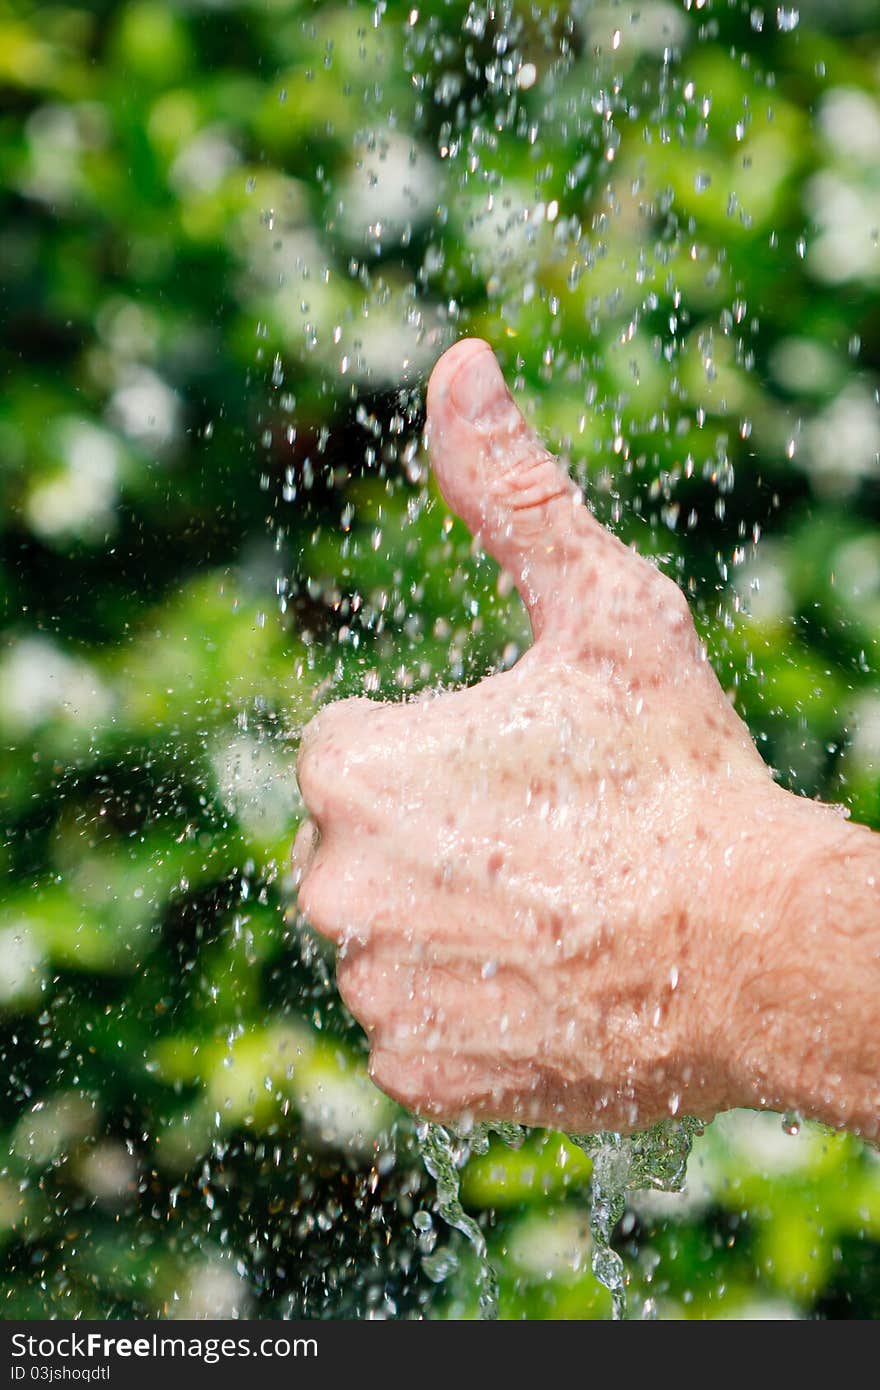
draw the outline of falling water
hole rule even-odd
[[[475,1251],[479,1265],[480,1290],[479,1303],[481,1319],[495,1319],[498,1315],[498,1285],[496,1273],[489,1260],[486,1239],[477,1222],[465,1212],[460,1199],[460,1166],[468,1155],[486,1150],[491,1126],[479,1125],[466,1136],[457,1135],[453,1128],[425,1122],[418,1127],[419,1144],[425,1166],[436,1183],[436,1201],[438,1213],[450,1228],[462,1232]],[[451,1271],[448,1252],[436,1252],[423,1258],[422,1265],[429,1276],[439,1282]],[[516,1142],[514,1131],[519,1127],[509,1126],[510,1142]]]
[[[591,1135],[571,1135],[572,1140],[592,1158],[590,1222],[593,1243],[592,1266],[596,1279],[612,1294],[612,1310],[615,1320],[626,1315],[625,1271],[621,1257],[612,1247],[613,1230],[623,1216],[627,1192],[646,1190],[677,1192],[682,1190],[686,1178],[687,1162],[694,1136],[702,1131],[701,1123],[689,1117],[660,1121],[645,1131],[629,1136],[608,1132]]]
[[[625,1266],[612,1244],[614,1230],[624,1214],[627,1193],[639,1191],[681,1192],[686,1179],[687,1163],[694,1136],[702,1132],[702,1123],[689,1117],[661,1121],[646,1130],[627,1136],[612,1131],[567,1136],[591,1159],[590,1188],[590,1228],[593,1246],[591,1267],[598,1282],[611,1293],[613,1319],[624,1319],[627,1309]],[[418,1128],[420,1148],[426,1167],[437,1183],[437,1211],[449,1227],[463,1233],[477,1255],[480,1281],[480,1317],[487,1320],[498,1317],[498,1278],[489,1259],[486,1238],[478,1223],[464,1211],[460,1196],[460,1170],[470,1156],[485,1152],[493,1133],[512,1148],[523,1143],[527,1128],[509,1123],[481,1123],[463,1133],[448,1125],[421,1123]],[[429,1277],[443,1280],[454,1266],[447,1250],[423,1258]]]

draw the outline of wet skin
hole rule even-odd
[[[880,988],[879,837],[777,787],[711,669],[678,586],[599,525],[565,471],[531,432],[508,392],[488,345],[465,339],[440,358],[428,387],[428,434],[432,465],[445,500],[515,581],[529,612],[535,643],[514,668],[468,689],[396,705],[356,699],[327,706],[305,731],[297,773],[309,816],[293,848],[301,911],[316,929],[339,944],[339,990],[371,1040],[371,1074],[379,1086],[420,1113],[450,1119],[483,1116],[576,1130],[640,1128],[670,1113],[711,1114],[736,1104],[789,1108],[874,1135],[879,1111],[875,1037]]]

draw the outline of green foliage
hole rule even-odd
[[[441,347],[463,332],[490,337],[535,422],[567,457],[601,517],[676,575],[689,591],[719,674],[785,784],[841,802],[880,827],[880,533],[880,236],[880,38],[870,4],[802,2],[796,28],[739,0],[620,7],[514,4],[504,27],[465,3],[305,4],[290,0],[110,0],[52,5],[0,0],[0,290],[2,294],[0,766],[7,878],[0,905],[0,1235],[5,1316],[109,1316],[238,1311],[264,1316],[475,1313],[478,1287],[464,1247],[458,1272],[433,1284],[420,1259],[456,1237],[412,1216],[435,1202],[407,1120],[369,1086],[361,1037],[333,994],[331,956],[290,913],[289,846],[300,812],[292,769],[299,729],[321,703],[350,692],[392,697],[509,665],[528,640],[520,604],[437,498],[419,442],[423,380]],[[880,1305],[880,1169],[853,1139],[805,1130],[794,1140],[771,1118],[738,1115],[714,1125],[696,1147],[689,1195],[637,1197],[618,1237],[635,1297],[677,1316],[725,1316],[767,1304],[801,1313],[874,1316]],[[589,1272],[589,1159],[557,1136],[533,1135],[519,1151],[494,1147],[464,1172],[463,1199],[484,1225],[506,1316],[605,1317],[609,1302]]]

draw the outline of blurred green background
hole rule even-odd
[[[478,1290],[466,1248],[441,1226],[408,1120],[369,1085],[360,1033],[333,997],[331,957],[293,914],[287,854],[300,811],[292,771],[298,733],[317,705],[344,693],[384,695],[472,680],[515,659],[528,635],[518,603],[437,499],[419,442],[424,380],[441,348],[464,332],[491,338],[525,407],[582,480],[600,517],[659,561],[687,587],[719,673],[782,782],[880,827],[880,408],[880,19],[875,0],[804,0],[795,8],[705,0],[604,4],[310,4],[287,0],[113,0],[55,5],[0,0],[0,452],[3,526],[0,740],[4,884],[0,901],[0,1225],[3,1317],[474,1315]],[[723,1117],[697,1143],[685,1196],[636,1196],[618,1233],[636,1316],[873,1316],[880,1312],[880,1164],[849,1137],[743,1113]],[[557,1135],[536,1135],[519,1152],[495,1147],[464,1171],[464,1199],[485,1225],[506,1317],[607,1317],[609,1303],[589,1272],[588,1161]],[[447,1246],[459,1264],[434,1283],[420,1259]]]

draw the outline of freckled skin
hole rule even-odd
[[[582,1130],[639,1128],[673,1112],[709,1116],[729,1104],[799,1105],[808,1113],[869,1130],[877,1092],[857,1099],[834,1055],[834,1085],[814,1022],[801,1052],[813,1059],[810,1079],[797,1070],[795,1046],[787,1070],[773,1062],[774,1029],[791,1023],[792,997],[815,1009],[817,993],[808,971],[787,978],[792,894],[806,858],[834,848],[849,869],[855,854],[878,855],[826,809],[794,799],[778,789],[710,669],[679,588],[599,526],[568,477],[528,430],[485,343],[468,339],[444,354],[427,393],[431,458],[445,500],[514,579],[528,609],[536,642],[514,667],[469,689],[395,706],[364,700],[342,701],[323,710],[304,734],[297,774],[310,819],[294,846],[301,912],[339,945],[338,988],[371,1039],[371,1073],[382,1088],[421,1113],[453,1119],[469,1114]],[[835,1037],[829,1005],[818,1032],[833,1050]],[[794,854],[799,869],[780,883],[779,864]],[[873,897],[862,917],[878,918]]]

